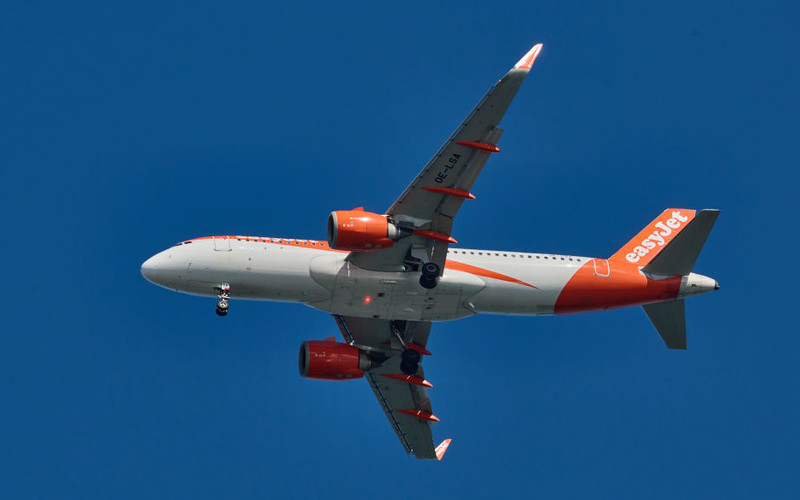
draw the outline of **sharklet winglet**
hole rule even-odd
[[[530,70],[542,47],[541,43],[535,45],[514,65],[514,69]]]
[[[453,439],[449,438],[443,441],[435,448],[435,452],[437,460],[441,461],[450,444]]]

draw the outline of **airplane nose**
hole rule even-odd
[[[140,271],[143,277],[152,283],[165,288],[172,289],[176,289],[181,278],[182,272],[190,265],[188,260],[183,256],[176,255],[174,249],[168,249],[149,258],[141,266]]]
[[[146,260],[141,266],[140,270],[143,277],[149,281],[153,283],[157,283],[159,267],[158,263],[159,257],[158,255],[155,255]]]

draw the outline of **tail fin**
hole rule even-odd
[[[690,273],[719,214],[719,210],[712,210],[706,209],[697,213],[693,219],[673,239],[669,244],[645,266],[644,271],[654,274],[666,276],[686,275]]]
[[[687,276],[690,283],[694,280],[705,280],[703,292],[719,287],[712,279],[690,273],[719,214],[719,210],[705,210],[667,209],[635,237],[612,256],[610,260],[623,260],[641,266],[643,271],[657,276]],[[684,298],[644,305],[643,309],[669,349],[686,349],[686,331]]]
[[[671,208],[664,211],[644,229],[612,256],[610,260],[626,261],[644,267],[646,272],[667,276],[685,275],[689,273],[719,213],[719,210],[702,210],[698,212],[692,210]]]

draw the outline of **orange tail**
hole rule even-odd
[[[651,261],[695,218],[696,210],[670,208],[663,212],[645,228],[613,255],[610,260],[624,261],[639,266],[645,266]]]

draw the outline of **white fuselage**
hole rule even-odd
[[[419,286],[418,273],[368,271],[348,262],[348,253],[331,249],[321,241],[234,236],[200,238],[181,243],[154,256],[143,264],[142,273],[149,280],[168,289],[196,295],[216,296],[220,283],[229,283],[231,298],[300,302],[321,310],[343,315],[389,319],[439,321],[455,319],[479,313],[518,314],[552,314],[559,295],[575,272],[592,259],[581,257],[481,250],[450,249],[446,265],[438,286],[430,290]]]

